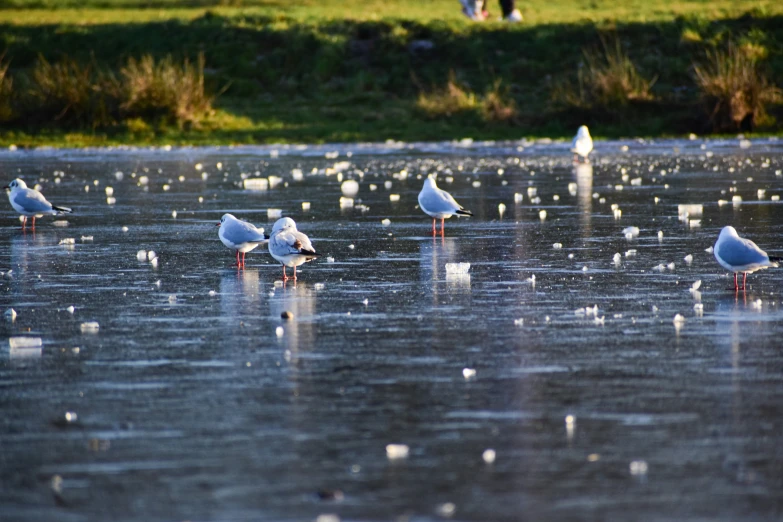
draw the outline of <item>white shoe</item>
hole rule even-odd
[[[474,21],[484,21],[485,17],[482,9],[483,5],[483,0],[460,0],[462,7],[462,13],[466,15],[469,18]]]
[[[515,23],[523,21],[523,17],[521,13],[518,9],[514,9],[509,15],[503,19],[509,22]]]

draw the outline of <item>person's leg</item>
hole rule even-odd
[[[499,0],[500,7],[502,12],[502,17],[505,18],[509,16],[513,12],[515,8],[515,0]]]

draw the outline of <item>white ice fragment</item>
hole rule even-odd
[[[693,259],[693,255],[689,254],[684,257],[684,259],[685,263],[689,265],[692,263]]]
[[[527,282],[529,282],[534,285],[536,280],[535,274],[534,274],[529,278],[528,277]]]
[[[268,219],[278,219],[278,218],[282,217],[282,209],[269,208],[268,207],[267,212]]]
[[[637,250],[635,249],[629,249],[624,253],[625,257],[631,257],[636,255],[637,254]]]
[[[268,179],[269,187],[270,189],[275,187],[280,184],[283,180],[282,178],[278,176],[271,175],[266,179]]]
[[[170,190],[170,186],[169,184],[165,184],[162,186],[162,190],[164,191],[168,191]]]
[[[557,242],[559,243],[554,243],[552,246],[553,249],[557,250],[562,249],[563,246],[562,243]]]
[[[275,330],[275,333],[278,338],[282,337],[284,334],[284,328],[281,326],[277,326]]]
[[[514,196],[514,202],[517,203],[521,203],[523,200],[523,194],[519,193],[515,193]]]
[[[502,217],[506,210],[506,205],[503,203],[499,203],[498,206],[498,211],[500,216]]]
[[[138,185],[143,185],[145,186],[149,184],[149,178],[146,176],[140,176],[138,179]]]
[[[377,186],[376,184],[370,184],[369,186],[369,190],[372,191],[376,191],[378,187]]]
[[[661,240],[664,238],[664,232],[659,230],[657,236],[658,234],[658,239]]]
[[[157,268],[159,263],[157,256],[150,261],[150,263],[153,268]]]
[[[94,237],[92,236],[81,236],[81,241],[93,241],[94,239]]]
[[[770,198],[771,201],[778,201],[780,200],[780,196],[778,195],[772,195]]]
[[[701,220],[699,219],[690,219],[689,221],[688,219],[688,224],[689,228],[697,228],[701,226]]]
[[[742,203],[742,197],[739,195],[734,195],[732,198],[732,203],[734,204],[738,204]]]
[[[574,259],[575,255],[573,253],[569,253],[568,255],[568,259]]]
[[[352,197],[359,193],[359,183],[354,180],[347,180],[341,183],[341,191],[344,196]]]
[[[456,512],[456,505],[451,502],[447,502],[438,505],[435,511],[438,516],[445,518],[451,518]]]
[[[349,197],[348,197],[341,196],[339,200],[339,204],[340,208],[350,208],[354,206],[354,199]]]
[[[541,221],[547,220],[546,219],[547,215],[547,211],[545,210],[541,210],[539,213],[539,217]]]
[[[675,269],[675,264],[676,263],[672,262],[668,264],[667,263],[666,268],[671,271]]]
[[[613,263],[616,265],[620,265],[621,263],[622,257],[620,253],[615,253],[613,257]]]
[[[326,258],[326,262],[329,263],[334,263],[335,261],[335,259],[333,257],[329,256]]]
[[[691,293],[692,292],[698,291],[702,283],[702,281],[700,280],[698,280],[694,282],[690,289]]]
[[[642,460],[635,460],[630,463],[629,467],[631,475],[638,476],[642,475],[646,475],[648,470],[648,463]]]
[[[38,337],[32,337],[18,336],[8,338],[9,348],[9,355],[11,358],[34,357],[40,357],[42,354],[42,339]]]
[[[243,181],[243,187],[245,190],[256,191],[263,191],[268,190],[269,186],[269,180],[266,178],[248,178]]]
[[[18,314],[17,313],[13,308],[8,308],[4,313],[4,315],[9,321],[14,322]]]
[[[172,218],[176,219],[177,217],[177,211],[175,210],[174,209],[171,213]]]
[[[128,232],[129,228],[127,226],[123,226],[122,228],[121,226],[121,231],[124,232]]]
[[[535,187],[529,187],[527,190],[528,197],[535,197],[537,194],[537,188]]]
[[[665,271],[666,267],[664,264],[659,264],[652,268],[652,270],[656,271],[661,272]]]
[[[680,325],[684,323],[685,322],[685,318],[680,314],[676,314],[673,319],[673,323],[676,325],[680,324]]]
[[[99,323],[94,321],[90,321],[92,322],[87,322],[81,323],[80,328],[82,332],[89,332],[93,333],[98,331],[100,327],[99,328]]]
[[[202,163],[198,163],[194,165],[195,170],[200,171],[203,169],[203,165]]]
[[[105,193],[107,197],[109,197],[113,196],[114,191],[113,187],[109,186],[108,186],[106,187],[105,188]]]
[[[560,196],[556,194],[552,197],[553,201],[558,201],[560,200]]]
[[[75,242],[75,238],[65,238],[61,240],[60,240],[59,244],[62,245],[74,245],[76,241]]]
[[[70,313],[70,314],[74,314],[75,310],[75,307],[71,305],[66,308],[66,311]]]
[[[703,204],[679,204],[678,207],[678,216],[681,218],[686,217],[698,217],[703,215]]]
[[[589,269],[586,265],[582,267],[582,271],[585,272],[587,272]]]
[[[483,461],[487,464],[491,464],[495,462],[496,458],[496,451],[493,449],[487,449],[482,453],[482,457]]]
[[[138,261],[143,262],[147,260],[147,252],[144,250],[139,250],[137,253],[137,257]]]
[[[694,311],[697,316],[699,316],[703,315],[704,305],[701,303],[695,303],[693,307]]]
[[[476,376],[476,370],[471,368],[463,368],[462,372],[464,379],[468,380]]]
[[[613,212],[614,219],[620,219],[622,216],[622,210],[618,209],[615,209]]]
[[[211,289],[208,293],[209,296],[213,296],[217,295],[216,291],[212,290]]]
[[[568,184],[568,190],[570,195],[575,196],[577,195],[578,186],[577,183],[572,182]]]
[[[445,268],[447,274],[467,274],[470,268],[470,263],[446,263]]]
[[[355,245],[353,244],[349,244],[348,247],[348,249],[353,250],[355,249]]]
[[[641,186],[642,184],[642,178],[640,177],[636,178],[634,178],[630,180],[630,184],[633,186]]]
[[[325,514],[320,514],[316,517],[315,522],[341,522],[340,518],[337,514],[327,513],[323,513]]]
[[[757,196],[759,200],[763,199],[765,198],[766,190],[764,189],[758,189],[757,192]]]
[[[640,232],[639,228],[634,226],[630,226],[623,229],[622,232],[626,238],[627,239],[631,239],[638,236]]]
[[[706,249],[705,248],[705,252],[709,253],[713,253],[713,247],[711,246]]]
[[[310,210],[311,206],[311,203],[309,202],[302,202],[302,204],[301,205],[303,210]]]
[[[524,324],[524,318],[514,319],[514,325],[517,326],[523,326]]]
[[[762,304],[763,304],[761,299],[756,299],[758,300],[751,301],[750,305],[751,309],[757,310],[761,310],[762,308]]]
[[[481,186],[481,182],[477,180],[472,182],[472,186],[475,188],[479,188]]]
[[[604,325],[605,323],[605,316],[597,317],[597,315],[594,319],[594,324],[599,325]]]
[[[388,444],[386,447],[386,452],[388,460],[404,459],[408,457],[409,453],[409,447],[404,444]]]
[[[747,139],[741,139],[739,142],[739,147],[742,149],[747,149],[751,147],[751,141]]]
[[[151,261],[156,258],[157,258],[157,253],[151,250],[147,252],[147,258],[150,262]]]
[[[717,201],[719,207],[728,204],[728,201],[721,199],[719,199],[718,202]]]
[[[390,219],[386,218],[382,220],[381,223],[384,226],[390,226],[391,222]]]

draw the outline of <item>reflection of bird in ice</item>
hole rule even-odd
[[[738,290],[737,274],[743,271],[743,291],[745,287],[747,274],[770,267],[779,267],[778,262],[783,260],[783,258],[771,257],[757,246],[753,241],[741,238],[733,227],[727,225],[721,231],[718,239],[713,248],[714,255],[719,264],[728,270],[734,273],[734,280],[735,290]]]
[[[319,254],[315,252],[314,248],[307,235],[297,230],[296,224],[293,219],[286,217],[280,219],[274,224],[269,244],[269,251],[271,255],[283,265],[283,281],[287,280],[286,267],[294,267],[293,278],[296,281],[296,267],[314,259]]]
[[[579,161],[579,156],[583,157],[585,161],[589,161],[587,157],[593,149],[593,142],[588,129],[585,125],[580,126],[576,135],[573,139],[571,150],[574,154],[574,162]]]
[[[444,232],[444,220],[455,215],[473,216],[472,212],[468,211],[458,204],[454,198],[447,192],[438,188],[433,175],[430,174],[425,181],[422,189],[418,196],[419,207],[427,214],[433,218],[433,235],[436,235],[436,220],[441,219],[441,236]]]
[[[217,225],[219,228],[219,237],[225,246],[236,251],[237,267],[244,267],[245,261],[245,253],[254,249],[261,244],[265,242],[268,238],[263,232],[263,228],[259,230],[253,225],[247,222],[239,220],[231,214],[227,213],[222,216],[221,221]],[[243,253],[240,261],[240,253]]]
[[[21,179],[17,178],[8,185],[3,187],[8,193],[9,200],[12,206],[17,212],[23,216],[23,223],[22,228],[24,229],[26,225],[27,217],[32,217],[32,228],[35,229],[35,219],[46,214],[51,215],[56,215],[60,213],[68,213],[72,212],[71,208],[54,206],[37,190],[28,188],[25,182]]]
[[[592,203],[593,171],[593,165],[582,163],[574,165],[573,170],[576,179],[577,191],[577,202],[580,212],[579,217],[582,227],[583,237],[588,238],[591,234]]]

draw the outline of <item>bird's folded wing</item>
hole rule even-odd
[[[52,206],[39,192],[28,190],[19,191],[13,198],[14,203],[23,208],[29,212],[41,212],[50,211]]]
[[[236,228],[237,235],[244,242],[261,242],[265,241],[264,234],[253,226],[253,225],[244,221],[236,221],[237,230]]]
[[[720,258],[725,262],[733,266],[742,266],[752,264],[768,262],[768,255],[762,250],[752,241],[745,239],[735,239],[737,240],[728,241],[720,247],[719,252]]]

